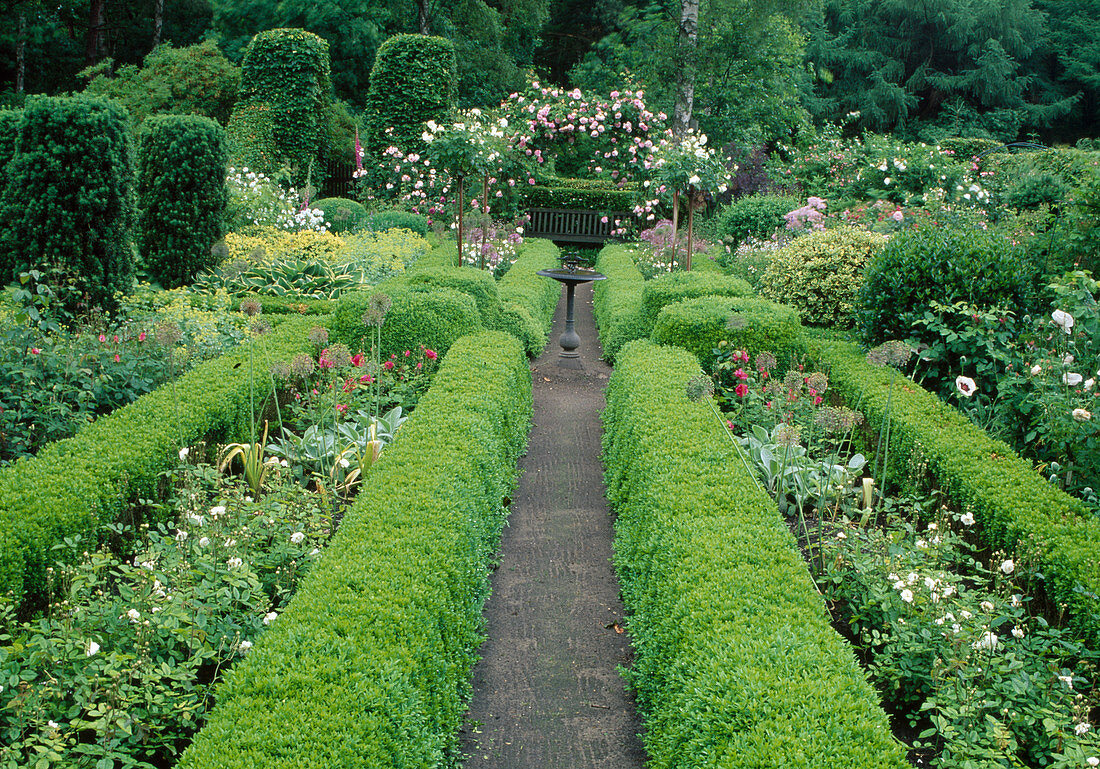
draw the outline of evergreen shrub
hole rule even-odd
[[[909,339],[913,322],[924,315],[934,301],[949,305],[962,300],[981,308],[1006,305],[1023,314],[1036,305],[1038,270],[1026,259],[1023,248],[995,232],[956,226],[928,227],[904,231],[896,235],[868,262],[863,283],[856,302],[855,317],[859,332],[865,342],[873,346],[889,339]]]
[[[625,189],[610,188],[605,185],[589,185],[581,183],[582,180],[560,179],[549,185],[537,185],[524,188],[523,192],[526,208],[547,208],[595,210],[609,212],[631,212],[637,201],[639,194],[636,185]]]
[[[605,280],[596,282],[593,289],[593,307],[604,357],[612,361],[623,346],[630,341],[645,337],[648,332],[642,321],[642,300],[646,282],[636,263],[631,248],[620,244],[613,244],[604,247],[598,254],[595,269],[606,276]]]
[[[239,99],[230,118],[227,130],[231,164],[236,167],[246,167],[273,177],[285,169],[294,185],[302,188],[307,182],[316,187],[321,186],[325,164],[324,149],[332,98],[328,44],[321,38],[302,29],[273,29],[258,33],[246,48],[242,62]]]
[[[603,421],[607,495],[615,513],[615,560],[636,658],[628,677],[643,721],[646,750],[653,767],[748,769],[810,768],[901,769],[908,767],[904,746],[891,735],[889,721],[850,646],[836,633],[787,523],[738,458],[730,440],[707,404],[688,401],[684,386],[700,372],[696,361],[687,353],[637,340],[620,351],[608,388]]]
[[[762,296],[796,308],[806,324],[833,327],[849,327],[853,324],[852,315],[866,264],[885,244],[887,239],[884,235],[849,227],[817,231],[798,237],[776,252],[762,276],[759,289]]]
[[[45,280],[61,292],[70,306],[81,304],[112,306],[115,292],[126,290],[131,284],[133,269],[130,234],[134,214],[132,153],[126,110],[107,100],[77,95],[73,97],[40,97],[28,100],[20,130],[19,153],[8,163],[4,192],[0,202],[0,282],[5,282],[18,273],[34,269],[43,273]]]
[[[713,351],[723,340],[735,349],[745,350],[754,356],[759,352],[770,351],[775,355],[782,368],[786,368],[792,357],[801,354],[804,348],[803,330],[797,312],[789,307],[756,297],[703,296],[672,303],[663,308],[654,326],[651,336],[652,341],[659,344],[673,345],[689,350],[704,364],[711,359]]]
[[[711,271],[695,271],[670,273],[646,282],[643,291],[641,314],[641,321],[646,331],[651,331],[661,310],[668,304],[690,298],[712,295],[737,297],[753,295],[751,287],[746,281]]]
[[[422,344],[442,355],[462,336],[484,329],[477,304],[471,296],[451,288],[421,285],[417,286],[395,286],[391,291],[380,285],[379,292],[389,295],[392,303],[382,328],[381,353],[383,360],[394,354],[402,355],[405,350],[415,350]],[[371,294],[359,293],[342,298],[338,303],[329,327],[332,341],[345,343],[353,350],[369,350],[374,338],[374,329],[363,322],[363,315],[369,307]]]
[[[367,216],[366,210],[358,201],[337,197],[315,200],[311,206],[322,211],[326,221],[330,226],[332,232],[338,234],[344,234],[356,232],[361,228]]]
[[[805,202],[793,196],[770,194],[756,194],[742,197],[722,209],[718,215],[717,232],[720,239],[734,248],[750,238],[761,240],[769,239],[776,230],[785,225],[784,215],[802,206]]]
[[[16,150],[16,145],[23,113],[22,110],[0,110],[0,172],[2,172],[7,163],[14,157]]]
[[[198,271],[216,266],[217,258],[211,247],[222,237],[227,199],[225,180],[227,157],[223,129],[212,119],[195,115],[157,115],[149,118],[142,124],[138,145],[138,205],[137,233],[143,264],[153,278],[164,287],[177,287],[188,283]]]
[[[501,300],[498,285],[490,273],[469,266],[461,267],[451,267],[447,266],[425,269],[396,276],[379,284],[379,291],[400,290],[400,286],[416,289],[434,288],[438,287],[454,289],[471,297],[476,302],[481,320],[486,329],[495,330],[499,328],[501,312]]]
[[[365,220],[366,227],[377,232],[383,232],[393,229],[406,229],[423,236],[427,236],[429,228],[427,218],[422,215],[399,210],[387,210],[368,215]]]
[[[551,241],[530,239],[522,243],[518,259],[499,281],[499,291],[502,307],[500,328],[512,334],[521,340],[529,357],[537,357],[546,345],[555,309],[561,296],[561,289],[558,282],[536,275],[539,270],[556,268],[559,264],[559,250]]]
[[[409,34],[400,34],[387,39],[377,50],[364,110],[367,130],[365,150],[373,157],[378,157],[387,146],[394,145],[408,153],[423,147],[424,124],[430,119],[441,123],[455,106],[455,92],[457,81],[457,67],[453,42],[441,37]]]

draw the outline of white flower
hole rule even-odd
[[[1000,569],[1003,573],[1007,575],[1012,573],[1015,569],[1015,565],[1013,559],[1007,559],[1000,565]]]
[[[1075,321],[1072,315],[1061,310],[1055,310],[1051,316],[1054,323],[1064,330],[1065,334],[1070,334]]]
[[[268,625],[277,619],[278,613],[273,611],[266,614],[263,619],[263,624]]]
[[[967,526],[971,526],[975,524],[975,519],[973,513],[967,512],[960,517],[960,522]]]
[[[1069,675],[1058,675],[1058,680],[1065,684],[1069,689],[1073,689],[1073,677]]]
[[[987,600],[986,601],[982,601],[980,605],[983,611],[987,612],[992,612],[994,608],[993,603]]]
[[[906,583],[900,579],[894,582],[893,587],[896,590],[902,590],[906,588]]]
[[[203,516],[196,514],[190,514],[188,517],[191,522],[198,526],[202,526],[204,524],[204,520]]]
[[[85,650],[86,656],[89,657],[94,656],[101,649],[100,645],[93,640],[90,640]]]
[[[1013,627],[1012,631],[1012,635],[1016,638],[1023,638],[1025,634],[1024,629],[1018,625]]]
[[[179,449],[179,460],[184,461],[189,454],[189,449],[186,447]]]
[[[1075,361],[1075,357],[1071,354],[1066,354],[1063,358],[1062,362],[1063,366],[1067,367],[1072,365]]]
[[[691,185],[698,185],[702,182],[698,175],[692,175],[687,182]]]
[[[137,622],[140,618],[140,613],[136,609],[130,608],[132,609],[128,610],[124,616],[130,619],[131,622]]]
[[[250,640],[242,640],[239,644],[239,650],[242,654],[248,652],[252,648],[253,644]]]
[[[1075,735],[1080,736],[1085,734],[1090,731],[1091,725],[1086,721],[1079,723],[1075,725],[1074,730]]]
[[[1074,372],[1066,372],[1062,378],[1063,383],[1071,387],[1077,386],[1083,382],[1083,377],[1081,374]]]
[[[978,650],[987,649],[991,651],[995,650],[999,642],[998,636],[994,633],[990,631],[985,631],[979,639],[978,641],[974,642],[973,647]]]
[[[1012,607],[1017,608],[1022,605],[1022,596],[1019,594],[1015,594],[1011,596],[1010,601]]]
[[[241,567],[243,563],[242,559],[239,557],[232,557],[228,560],[227,564],[230,569],[233,569]]]
[[[900,596],[903,601],[907,603],[911,603],[914,599],[914,595],[912,591],[908,589],[901,590]]]
[[[1094,757],[1090,757],[1086,759],[1086,763],[1091,767],[1096,767],[1100,766],[1100,757]]]
[[[53,720],[49,720],[48,722],[48,726],[52,729],[57,729],[59,728],[59,724]]]
[[[889,177],[885,177],[884,180],[884,185],[889,186],[891,183],[891,178]]]
[[[290,541],[295,544],[301,543],[305,538],[304,532],[299,531],[294,533],[290,537]]]
[[[936,585],[936,580],[931,577],[925,577],[924,582],[925,587],[930,590],[934,589]]]
[[[976,390],[976,382],[972,379],[961,375],[956,378],[955,382],[956,390],[961,396],[969,398],[973,395]]]
[[[907,576],[907,580],[908,584],[913,584],[918,581],[919,575],[914,572],[910,572]]]
[[[960,616],[965,620],[970,620],[973,615],[967,610],[960,610]]]
[[[198,542],[199,546],[203,548],[208,547],[210,543],[209,537],[203,536]]]
[[[1081,422],[1090,421],[1092,414],[1088,410],[1081,408],[1077,408],[1072,411],[1072,416],[1074,420]]]
[[[317,548],[315,548],[310,551],[309,555],[312,556],[316,555],[320,553],[320,550]]]
[[[928,546],[926,541],[923,539],[917,539],[915,542],[915,547],[918,549],[927,549]]]
[[[1042,370],[1042,365],[1036,364],[1031,367],[1030,371],[1031,375],[1036,376],[1040,374]]]
[[[1095,378],[1090,378],[1084,381],[1083,386],[1085,391],[1091,391],[1095,385]]]
[[[184,530],[178,530],[175,539],[179,542],[184,542],[188,537],[188,532]]]
[[[212,517],[218,517],[226,512],[226,506],[215,506],[210,508],[210,513]]]

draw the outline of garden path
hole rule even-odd
[[[577,361],[560,361],[558,339],[564,328],[564,292],[556,312],[549,344],[532,366],[534,406],[533,426],[501,544],[500,564],[492,578],[492,593],[485,609],[488,636],[473,678],[474,692],[462,740],[466,769],[627,769],[644,767],[640,722],[616,668],[631,661],[629,639],[623,631],[623,609],[611,560],[612,520],[606,500],[600,458],[602,427],[599,417],[611,368],[602,361],[592,310],[592,283],[577,287],[575,305],[576,329],[582,340]]]

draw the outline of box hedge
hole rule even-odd
[[[537,357],[546,345],[555,310],[561,295],[561,288],[557,282],[537,275],[538,270],[557,268],[559,249],[550,241],[528,239],[521,245],[519,257],[499,281],[499,292],[502,305],[500,329],[508,332],[520,339],[529,357]]]
[[[773,352],[784,370],[791,358],[804,350],[803,331],[797,312],[791,308],[755,297],[735,297],[705,296],[679,302],[666,306],[659,315],[651,336],[655,343],[681,347],[690,351],[705,365],[720,341],[725,340],[734,348],[748,351],[752,356],[763,351]]]
[[[425,286],[396,286],[391,290],[377,290],[390,297],[392,303],[382,328],[381,353],[383,358],[415,349],[422,344],[442,355],[461,337],[484,328],[476,302],[468,295],[452,288]],[[369,307],[371,293],[356,293],[339,299],[330,324],[332,342],[344,342],[354,351],[370,349],[375,331],[363,323],[363,314]]]
[[[630,341],[646,337],[648,333],[641,320],[642,299],[646,281],[637,266],[630,248],[620,244],[606,246],[598,253],[595,269],[606,276],[606,280],[596,282],[594,286],[594,312],[604,356],[609,360],[613,360],[621,348]]]
[[[670,273],[646,282],[644,288],[642,300],[641,321],[647,333],[653,330],[659,313],[666,305],[686,299],[712,295],[718,295],[736,297],[753,296],[752,287],[744,280],[711,271]]]
[[[601,185],[597,186],[580,184],[579,180],[561,179],[546,185],[530,186],[524,190],[526,208],[578,209],[625,213],[632,211],[640,195],[636,187],[621,189]]]
[[[1046,594],[1058,605],[1067,607],[1070,624],[1095,647],[1100,645],[1100,522],[1091,515],[1083,503],[1044,480],[1007,445],[987,435],[958,411],[905,378],[890,391],[890,371],[872,366],[858,347],[847,342],[814,340],[810,349],[828,365],[831,388],[864,413],[871,428],[880,431],[885,421],[887,398],[890,402],[892,475],[895,481],[903,484],[912,457],[927,462],[928,472],[959,506],[973,511],[989,544],[1010,553],[1019,549],[1036,556]]]
[[[504,517],[502,502],[513,488],[516,461],[524,445],[531,416],[531,379],[519,342],[504,333],[490,332],[460,339],[446,356],[429,391],[374,468],[323,557],[277,620],[220,687],[217,707],[177,766],[181,769],[261,769],[265,767],[438,767],[456,759],[455,738],[466,711],[470,674],[483,633],[482,606]]]
[[[604,446],[608,495],[616,512],[615,555],[636,659],[629,676],[643,721],[650,766],[656,769],[800,767],[888,769],[908,767],[904,748],[891,736],[888,720],[848,644],[831,627],[829,615],[797,549],[794,538],[769,496],[760,491],[734,454],[731,443],[706,404],[688,402],[684,384],[700,370],[690,354],[636,340],[621,351],[607,391]]]
[[[4,545],[0,559],[0,596],[10,594],[14,605],[27,614],[43,605],[46,569],[52,548],[66,537],[77,533],[102,535],[105,525],[121,520],[134,500],[156,498],[160,474],[177,466],[181,442],[188,446],[204,440],[247,440],[251,415],[248,346],[244,346],[200,365],[171,382],[85,427],[77,436],[50,444],[37,455],[0,470],[0,541]],[[317,319],[289,319],[255,347],[265,360],[289,360],[295,353],[308,350],[307,332]],[[270,378],[257,375],[253,389],[258,401],[270,396]]]

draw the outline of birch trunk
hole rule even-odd
[[[681,0],[681,14],[679,26],[679,50],[682,62],[677,77],[677,90],[672,129],[679,138],[686,135],[690,127],[693,109],[695,77],[695,58],[698,29],[699,7],[699,0]]]

